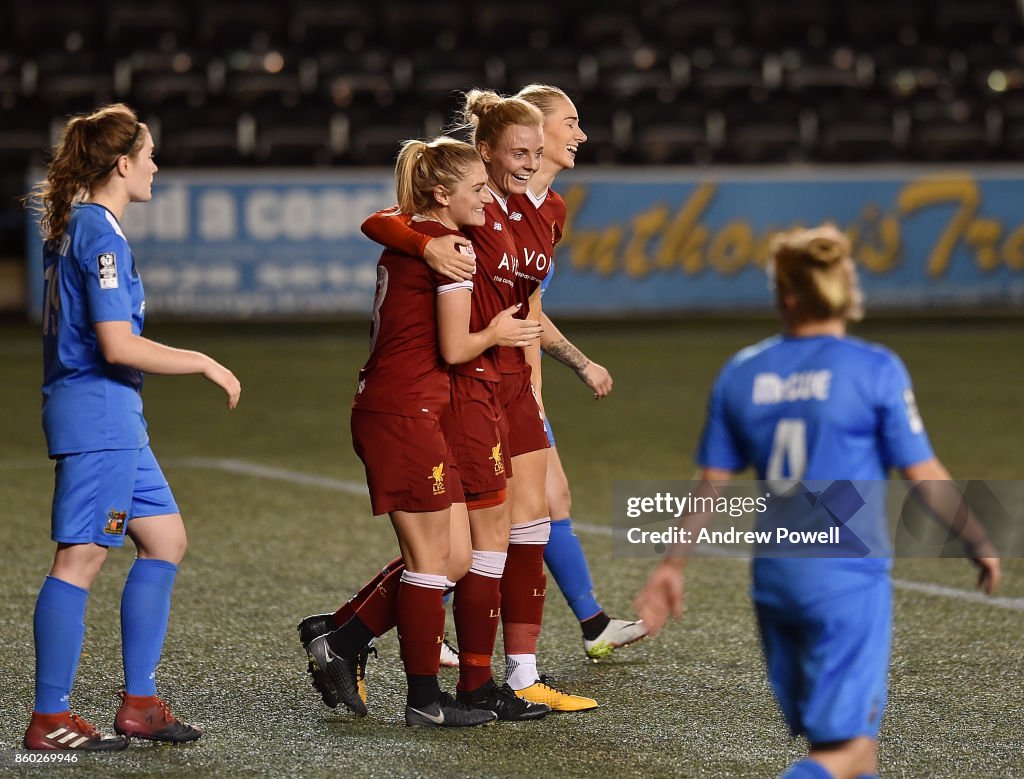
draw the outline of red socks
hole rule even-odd
[[[501,579],[507,553],[474,551],[471,569],[456,585],[453,609],[459,649],[460,673],[458,688],[470,692],[475,691],[492,678],[491,663],[501,609]]]
[[[445,615],[442,599],[447,585],[446,577],[442,575],[415,573],[406,570],[402,575],[397,598],[397,612],[398,634],[402,659],[407,675],[436,676],[439,669],[440,646],[443,639]]]
[[[534,543],[514,543],[509,545],[507,561],[501,583],[501,612],[505,650],[505,654],[536,654],[536,648],[542,622],[546,588],[546,577],[543,566],[545,545]]]
[[[377,592],[379,586],[387,579],[392,583],[385,586],[385,595],[392,589],[397,590],[397,580],[388,579],[390,574],[397,570],[404,570],[404,562],[402,558],[398,557],[387,564],[377,575],[361,588],[359,592],[337,610],[334,615],[335,627],[340,628],[350,619],[364,602]]]

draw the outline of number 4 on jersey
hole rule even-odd
[[[805,420],[796,418],[785,418],[778,421],[775,429],[771,451],[766,469],[766,479],[777,491],[784,492],[793,486],[793,482],[802,478],[805,472],[807,463],[807,442]]]

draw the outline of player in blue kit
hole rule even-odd
[[[199,739],[201,731],[175,718],[166,703],[156,695],[155,669],[161,655],[176,572],[187,545],[185,529],[173,495],[150,448],[140,393],[143,373],[203,375],[226,391],[230,409],[238,403],[241,385],[230,371],[205,354],[168,347],[142,337],[145,306],[143,285],[119,222],[129,202],[149,202],[155,166],[151,134],[128,107],[117,103],[68,121],[44,179],[32,193],[45,243],[43,258],[45,289],[43,316],[43,425],[50,457],[55,460],[55,486],[51,518],[52,538],[58,544],[53,565],[40,590],[34,615],[36,661],[35,706],[23,743],[29,749],[119,750],[127,747],[129,736],[176,743]],[[111,547],[123,546],[125,534],[132,538],[138,554],[124,585],[121,613],[125,690],[113,725],[119,737],[105,737],[84,718],[70,712],[69,699],[82,647],[87,594]]]
[[[909,376],[899,358],[886,348],[846,336],[846,322],[861,318],[861,296],[847,238],[831,226],[783,234],[773,247],[773,278],[785,332],[741,351],[723,368],[712,391],[698,458],[705,490],[752,465],[770,492],[801,491],[793,503],[807,507],[807,496],[843,515],[837,505],[847,504],[840,544],[828,552],[780,553],[778,549],[758,549],[753,566],[752,594],[772,689],[793,734],[808,737],[810,753],[782,774],[788,779],[866,778],[877,775],[877,740],[886,698],[891,636],[891,554],[884,505],[884,481],[890,468],[898,469],[936,517],[952,527],[960,500],[951,506],[935,493],[948,488],[949,475],[932,450],[914,402]],[[658,632],[669,615],[681,615],[685,548],[676,548],[655,570],[634,604],[653,635]],[[1000,569],[994,550],[971,517],[972,537],[962,534],[980,571],[979,584],[990,594],[998,584]],[[808,513],[806,508],[794,512],[784,499],[770,504],[789,522]],[[829,489],[810,491],[813,480],[827,481]],[[692,517],[698,526],[708,518]]]

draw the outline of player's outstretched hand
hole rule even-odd
[[[986,594],[991,595],[996,591],[1001,577],[1000,562],[999,557],[975,557],[972,562],[979,568],[978,583],[978,587],[985,591]]]
[[[646,625],[649,636],[654,637],[660,632],[669,616],[679,620],[682,614],[685,600],[684,577],[682,570],[671,561],[665,561],[656,567],[643,588],[633,601],[633,608]]]
[[[471,245],[466,239],[451,235],[434,237],[426,245],[424,251],[424,260],[432,270],[455,281],[464,281],[472,279],[476,266],[475,257],[470,253]]]
[[[605,397],[612,391],[613,385],[613,380],[608,370],[603,366],[595,362],[591,361],[577,373],[584,383],[593,390],[595,399],[599,399]]]
[[[207,367],[203,374],[207,379],[216,384],[224,390],[228,397],[227,405],[230,409],[234,409],[237,405],[240,397],[241,390],[241,386],[239,381],[231,371],[211,358]]]
[[[496,344],[500,346],[519,347],[526,347],[540,338],[543,329],[539,322],[528,319],[520,319],[513,317],[521,309],[521,304],[517,304],[504,310],[492,319],[488,326],[495,329]]]

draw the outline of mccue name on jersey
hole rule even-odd
[[[753,403],[757,405],[769,405],[802,400],[828,400],[832,376],[832,371],[822,370],[798,372],[784,378],[775,373],[760,373],[755,378],[753,389]]]

